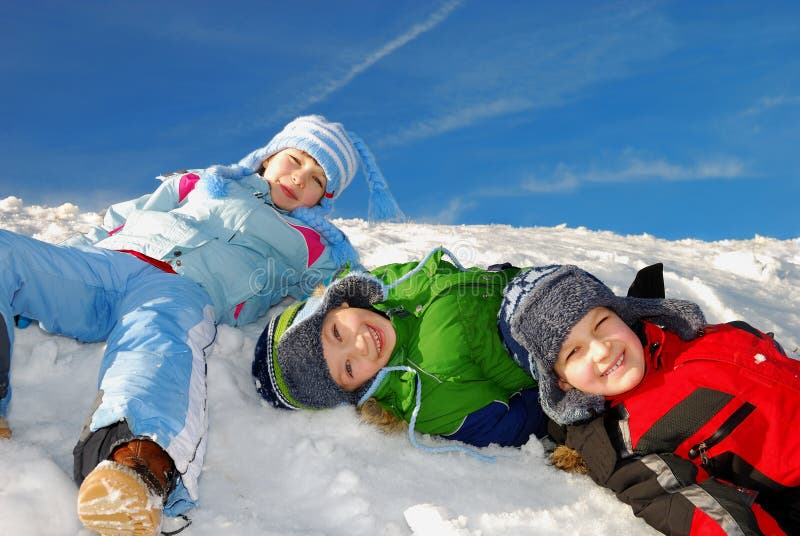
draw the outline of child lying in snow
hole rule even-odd
[[[245,156],[238,164],[169,175],[153,193],[109,208],[103,225],[71,242],[74,247],[57,246],[0,230],[0,437],[12,436],[6,419],[11,395],[9,380],[15,315],[36,319],[45,330],[90,342],[107,340],[99,381],[99,394],[91,417],[75,449],[74,477],[79,484],[78,513],[85,526],[104,534],[156,534],[164,513],[178,516],[193,506],[198,496],[197,480],[203,464],[207,427],[205,350],[213,343],[217,321],[237,325],[253,321],[288,294],[302,300],[317,285],[333,276],[345,262],[357,262],[357,255],[345,236],[325,216],[363,164],[378,217],[401,216],[366,146],[341,125],[317,116],[295,118],[265,146]]]
[[[270,321],[257,343],[253,368],[258,392],[276,407],[291,409],[322,409],[344,404],[362,406],[372,397],[379,407],[410,425],[410,439],[414,442],[414,429],[482,447],[491,443],[517,446],[526,443],[531,435],[541,436],[546,433],[546,421],[539,404],[535,381],[511,358],[498,333],[497,318],[507,284],[520,270],[512,267],[495,271],[465,268],[442,259],[444,250],[436,250],[419,262],[386,265],[365,273],[351,273],[332,283],[322,294],[290,307]]]
[[[789,358],[774,339],[743,322],[707,326],[700,308],[687,301],[619,297],[596,278],[575,266],[554,266],[523,273],[510,284],[507,294],[516,296],[499,325],[519,364],[538,379],[542,406],[549,417],[566,428],[566,444],[579,452],[590,476],[598,483],[611,489],[652,526],[667,534],[800,534],[800,362]],[[558,452],[557,463],[569,466],[577,461]]]

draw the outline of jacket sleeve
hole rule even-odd
[[[507,404],[496,401],[468,415],[457,431],[444,437],[481,447],[491,444],[496,444],[504,446],[520,446],[526,443],[532,434],[539,438],[546,434],[546,418],[541,409],[539,402],[537,389],[526,389],[512,395]]]
[[[749,497],[733,486],[711,478],[698,482],[698,468],[690,461],[670,453],[654,454],[620,460],[607,433],[602,417],[583,425],[569,426],[567,432],[567,445],[579,451],[584,458],[591,478],[597,483],[612,490],[620,500],[631,506],[635,515],[642,518],[651,526],[667,535],[757,535],[762,534],[756,514],[750,505]],[[762,518],[766,513],[758,510],[758,518]]]
[[[123,227],[129,215],[135,210],[143,209],[167,212],[177,207],[182,200],[181,195],[181,189],[186,190],[188,183],[185,175],[176,174],[165,178],[155,191],[135,199],[125,201],[111,205],[106,211],[102,225],[91,228],[87,233],[75,235],[64,241],[62,245],[72,246],[85,245],[92,245],[110,236],[116,231]]]

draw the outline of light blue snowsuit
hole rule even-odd
[[[0,416],[5,416],[11,396],[9,372],[16,314],[37,320],[43,329],[87,342],[108,341],[99,375],[98,403],[76,449],[76,479],[81,479],[118,444],[134,437],[147,437],[157,442],[172,457],[180,477],[165,506],[165,514],[176,515],[191,509],[198,497],[197,480],[203,464],[207,427],[205,350],[212,344],[216,332],[215,321],[238,325],[253,321],[286,295],[303,298],[338,269],[323,238],[314,230],[271,205],[268,187],[260,176],[249,175],[239,179],[223,179],[200,171],[167,177],[153,194],[113,206],[106,213],[104,225],[59,247],[0,229]],[[115,250],[133,250],[169,264],[181,276],[163,270],[132,255]],[[103,435],[102,431],[121,427],[123,432]]]

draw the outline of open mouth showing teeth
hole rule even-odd
[[[616,363],[602,374],[602,376],[607,376],[613,374],[622,364],[624,360],[624,354],[619,357],[619,358]]]
[[[378,355],[380,355],[382,347],[382,343],[381,338],[377,330],[371,326],[368,326],[369,329],[375,343]]]

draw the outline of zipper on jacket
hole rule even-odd
[[[720,442],[733,432],[736,427],[756,409],[753,404],[747,402],[741,406],[708,438],[695,445],[687,452],[690,459],[694,459],[700,456],[702,465],[706,466],[708,462],[708,458],[706,451]]]

